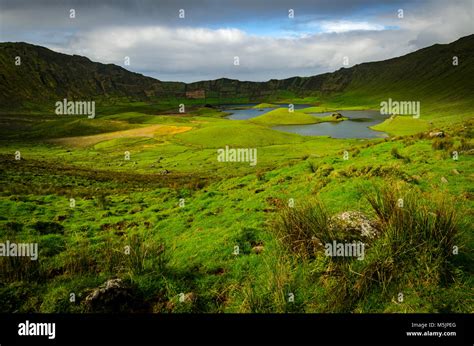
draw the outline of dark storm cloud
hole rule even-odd
[[[222,23],[237,23],[256,20],[264,21],[286,17],[290,8],[298,15],[310,16],[316,19],[351,16],[355,14],[364,15],[369,15],[374,8],[392,8],[403,5],[407,7],[424,3],[426,1],[409,1],[395,0],[382,2],[378,0],[353,0],[349,1],[307,0],[200,0],[139,0],[135,1],[129,0],[108,1],[66,0],[62,1],[46,0],[42,1],[26,0],[0,0],[2,11],[15,15],[15,20],[8,20],[8,25],[39,25],[46,26],[54,24],[64,24],[68,23],[67,11],[73,7],[77,12],[77,19],[81,18],[78,25],[106,25],[110,23],[117,23],[120,19],[125,24],[151,24],[182,25],[177,16],[178,9],[186,9],[186,25],[210,25]]]

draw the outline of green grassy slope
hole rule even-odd
[[[251,119],[250,122],[269,126],[276,125],[285,125],[308,124],[313,124],[324,121],[337,121],[329,116],[329,117],[320,118],[303,113],[305,112],[295,111],[291,112],[286,108],[278,108],[257,117]]]
[[[277,132],[245,121],[232,121],[210,117],[182,117],[165,116],[154,118],[153,125],[161,119],[163,125],[194,126],[191,131],[162,138],[111,140],[89,147],[68,148],[46,142],[17,139],[1,142],[0,237],[39,242],[42,262],[6,262],[1,259],[0,310],[27,312],[86,312],[84,300],[89,291],[114,275],[129,280],[140,304],[121,305],[122,311],[181,312],[472,312],[473,306],[467,298],[472,288],[472,217],[469,213],[472,208],[472,123],[453,124],[445,128],[449,138],[434,140],[422,135],[386,140],[335,140],[324,138],[309,138]],[[424,258],[418,263],[398,258],[396,276],[389,284],[376,280],[361,293],[352,292],[352,277],[332,276],[334,267],[322,253],[310,260],[301,260],[283,248],[271,226],[291,197],[298,207],[315,196],[324,201],[331,212],[358,210],[374,215],[361,189],[378,183],[415,189],[431,202],[441,193],[458,210],[460,255],[449,257],[447,277],[438,265],[428,267]],[[258,166],[250,167],[247,163],[217,162],[215,149],[224,145],[258,147]],[[368,247],[366,255],[369,262],[351,262],[357,270],[370,270],[363,263],[383,263],[387,256],[381,242],[382,249]],[[150,120],[145,114],[118,114],[105,121],[135,122],[138,117]],[[339,302],[333,288],[347,285],[347,299]],[[178,299],[179,293],[193,293],[196,299],[180,305]],[[120,251],[131,243],[137,257],[130,259]],[[77,303],[69,304],[67,298],[72,289],[78,295]],[[294,304],[281,299],[294,292],[296,299]],[[458,162],[451,158],[453,149],[461,153]],[[402,305],[395,298],[401,290],[405,295]],[[22,153],[22,161],[13,160],[16,150]],[[158,255],[160,243],[165,245],[165,255]],[[125,162],[123,153],[130,150],[131,160]],[[343,150],[349,151],[349,160],[343,160]],[[70,198],[75,198],[76,207],[70,208]],[[239,255],[233,255],[235,245],[240,247]],[[262,246],[263,252],[256,253],[255,246]],[[185,206],[180,208],[179,201],[184,198]],[[63,127],[58,123],[52,123],[52,127]]]

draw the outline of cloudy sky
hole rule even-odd
[[[323,0],[126,0],[105,1],[91,0],[60,1],[44,0],[0,0],[0,41],[22,41],[44,46],[59,52],[83,55],[95,61],[120,65],[130,70],[160,79],[187,82],[225,77],[243,80],[261,81],[297,76],[310,76],[339,69],[347,61],[349,66],[364,62],[381,60],[405,54],[436,43],[448,43],[474,32],[474,0],[397,0],[391,1],[369,0]],[[125,57],[129,57],[130,65],[125,65]],[[75,10],[75,18],[71,18],[71,9]],[[180,10],[184,10],[184,18],[180,18]],[[234,65],[236,56],[240,65]],[[295,17],[290,18],[291,9]]]

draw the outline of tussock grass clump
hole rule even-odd
[[[452,140],[451,139],[443,138],[435,138],[432,143],[432,148],[435,150],[451,150],[454,144]]]
[[[318,169],[318,165],[316,163],[312,161],[308,161],[308,166],[311,173],[316,173]]]
[[[459,143],[455,144],[453,148],[453,150],[455,150],[459,152],[466,152],[472,150],[474,147],[474,142],[472,139],[462,138],[461,138]]]
[[[239,287],[237,294],[241,297],[242,301],[239,307],[239,312],[246,313],[291,313],[304,312],[306,307],[304,300],[305,294],[301,291],[305,274],[301,264],[294,256],[288,254],[277,244],[275,249],[281,256],[267,256],[262,259],[265,266],[266,278],[253,278],[245,283],[243,287]]]
[[[331,182],[331,179],[326,177],[322,178],[317,179],[315,184],[312,189],[312,193],[317,194]]]
[[[382,187],[371,190],[373,191],[367,190],[362,191],[372,208],[379,220],[385,223],[389,221],[395,208],[396,208],[399,197],[394,194],[392,189],[386,187]]]
[[[40,278],[42,273],[41,268],[38,261],[33,261],[28,257],[0,257],[0,282],[30,281],[35,281]]]
[[[329,226],[330,216],[323,204],[319,200],[314,200],[292,208],[287,206],[282,208],[278,218],[273,226],[284,247],[303,258],[310,258],[315,256],[316,250],[320,248],[322,243],[333,240],[335,236]]]
[[[331,165],[327,164],[323,164],[317,168],[316,175],[318,177],[327,177],[334,169],[335,168]]]
[[[368,300],[380,302],[382,307],[400,292],[412,287],[422,288],[443,286],[453,281],[455,269],[451,262],[455,245],[460,246],[458,241],[459,217],[452,201],[446,200],[443,196],[434,194],[427,196],[415,190],[396,186],[382,185],[363,191],[375,217],[374,221],[378,226],[378,236],[367,241],[364,259],[346,258],[341,261],[325,259],[322,244],[334,241],[344,242],[344,238],[332,224],[331,217],[320,201],[309,202],[292,208],[283,208],[273,226],[279,237],[282,246],[291,253],[296,254],[305,260],[325,262],[324,274],[319,278],[326,289],[328,302],[325,310],[331,312],[350,312],[366,304]]]
[[[68,242],[67,242],[65,251],[60,254],[59,257],[62,268],[65,274],[73,276],[78,274],[83,275],[92,273],[96,274],[100,271],[97,265],[98,252],[94,251],[94,247],[91,245],[91,241],[87,238],[83,239],[80,236],[76,235]]]
[[[329,285],[329,305],[337,311],[352,311],[359,302],[366,301],[373,293],[383,298],[394,296],[410,287],[436,287],[450,282],[451,267],[450,262],[457,239],[458,229],[458,217],[453,204],[441,197],[431,195],[429,199],[424,197],[418,192],[386,186],[377,186],[365,196],[377,216],[381,227],[381,235],[368,250],[365,260],[359,263],[331,263],[333,272],[336,277]]]
[[[386,186],[382,187],[376,187],[366,195],[366,198],[379,219],[382,222],[384,234],[390,239],[392,244],[402,244],[407,248],[426,248],[431,250],[440,248],[438,255],[447,256],[452,253],[458,227],[458,218],[456,210],[451,202],[440,196],[436,195],[432,195],[426,198],[420,193],[413,190],[403,190],[399,188]]]
[[[163,273],[169,261],[168,253],[166,251],[164,243],[154,241],[149,234],[142,235],[134,232],[129,238],[129,244],[125,250],[124,254],[125,254],[128,271],[131,277],[148,272]]]
[[[94,199],[95,201],[95,205],[99,208],[103,210],[106,210],[108,207],[110,203],[110,201],[108,197],[105,193],[101,192],[100,191]]]
[[[395,159],[400,159],[407,163],[409,163],[411,161],[410,158],[406,157],[399,153],[398,148],[396,147],[392,147],[391,152],[392,157],[397,158]]]
[[[266,181],[266,172],[262,170],[257,170],[256,173],[256,177],[258,181]]]

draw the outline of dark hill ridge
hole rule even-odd
[[[14,106],[23,102],[41,102],[60,99],[64,97],[74,99],[82,99],[120,97],[127,97],[133,100],[145,100],[155,97],[160,97],[184,91],[184,83],[177,83],[171,82],[163,83],[155,79],[131,72],[121,67],[111,64],[104,64],[93,62],[84,57],[57,53],[46,48],[25,43],[0,43],[0,52],[0,102],[4,105]],[[21,56],[21,66],[15,66],[15,56]]]
[[[442,100],[456,101],[472,98],[474,70],[474,35],[470,35],[449,44],[437,44],[400,57],[378,62],[363,63],[349,68],[342,68],[334,72],[310,77],[296,77],[280,80],[272,80],[265,82],[245,82],[225,78],[186,84],[181,82],[164,82],[129,71],[116,65],[96,63],[85,57],[57,53],[46,48],[25,43],[0,43],[0,101],[2,109],[20,109],[29,105],[40,104],[64,98],[85,100],[93,99],[99,102],[106,102],[116,99],[156,102],[165,99],[178,99],[192,98],[204,91],[208,102],[236,98],[244,98],[250,101],[262,101],[290,96],[324,96],[350,95],[360,99],[370,100],[379,97],[397,96],[430,97]],[[452,66],[453,55],[459,57],[459,66]],[[22,60],[21,66],[15,66],[15,56],[20,56]]]

